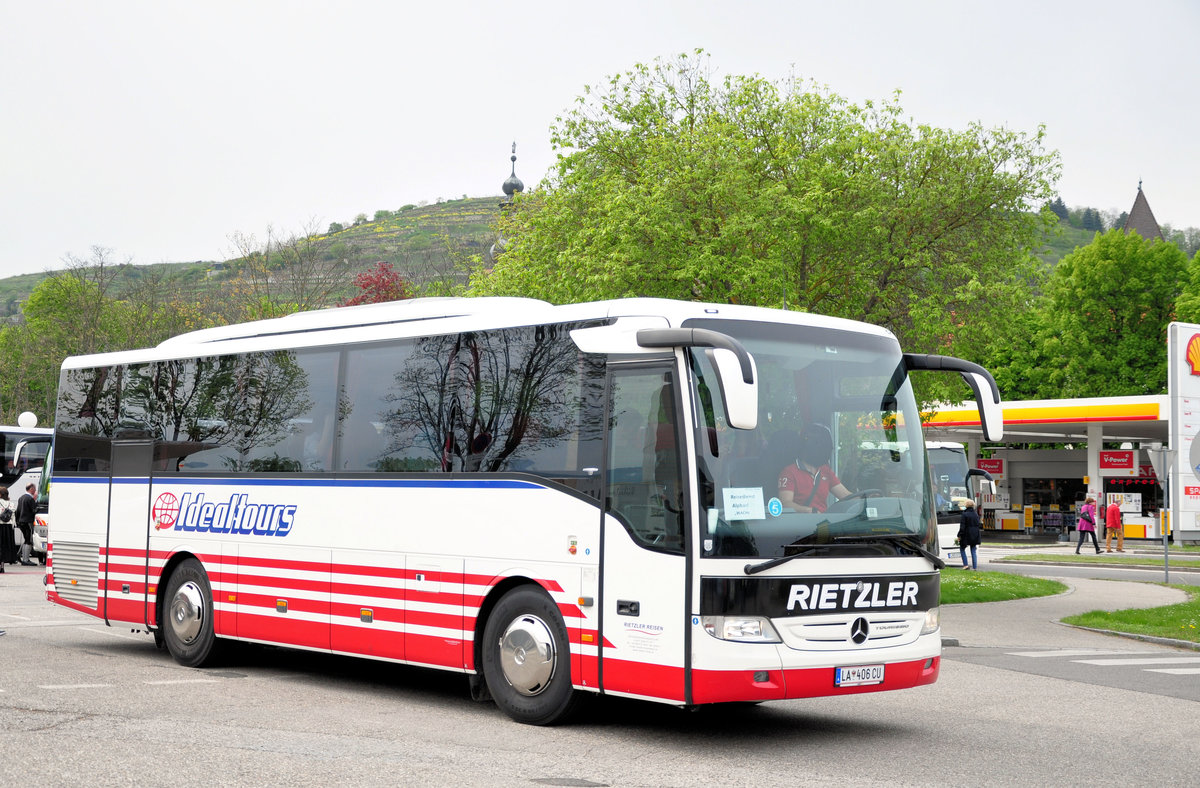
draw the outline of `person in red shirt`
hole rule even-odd
[[[810,424],[805,427],[800,436],[799,456],[781,471],[778,484],[780,501],[784,506],[803,513],[826,511],[830,493],[840,500],[852,494],[843,484],[828,464],[833,447],[831,434],[826,426],[818,424]]]
[[[1106,552],[1112,553],[1112,540],[1114,533],[1117,535],[1117,552],[1124,552],[1123,545],[1123,538],[1122,516],[1119,505],[1117,504],[1116,499],[1112,499],[1106,510]]]

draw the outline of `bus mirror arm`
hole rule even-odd
[[[1003,417],[1001,409],[1001,399],[997,384],[990,372],[980,365],[958,358],[941,355],[906,353],[903,356],[906,368],[910,371],[920,370],[941,371],[958,371],[972,390],[979,409],[980,421],[985,440],[994,442],[1003,439]]]
[[[703,347],[720,380],[720,389],[729,425],[735,429],[753,429],[757,426],[758,412],[758,393],[756,369],[753,357],[741,342],[731,336],[714,330],[695,328],[644,328],[635,332],[638,346],[648,348]]]
[[[637,330],[637,341],[639,346],[649,348],[700,347],[722,348],[732,351],[737,358],[744,383],[751,384],[755,383],[753,362],[749,353],[739,341],[723,333],[707,329],[669,328],[649,328]]]

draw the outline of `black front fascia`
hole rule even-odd
[[[940,586],[938,573],[911,575],[875,575],[824,577],[705,577],[701,579],[700,611],[702,615],[751,615],[771,618],[846,613],[920,611],[939,606]]]

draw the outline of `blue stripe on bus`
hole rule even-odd
[[[300,479],[280,478],[272,479],[165,476],[155,477],[155,484],[183,484],[203,486],[278,486],[313,487],[327,486],[360,487],[466,488],[475,489],[542,489],[543,485],[528,481],[505,479],[319,479],[304,478]],[[66,477],[55,475],[53,485],[66,484],[127,484],[133,485],[149,483],[151,477]]]

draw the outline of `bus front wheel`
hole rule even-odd
[[[209,661],[214,654],[215,640],[211,586],[203,568],[197,559],[189,558],[179,565],[171,575],[167,588],[160,626],[167,649],[178,663],[187,667],[200,667]]]
[[[570,648],[565,624],[554,602],[540,589],[529,585],[512,590],[503,596],[490,615],[485,628],[482,658],[484,675],[490,694],[503,711],[518,722],[537,725],[550,725],[566,719],[574,709],[577,699],[570,677]]]

